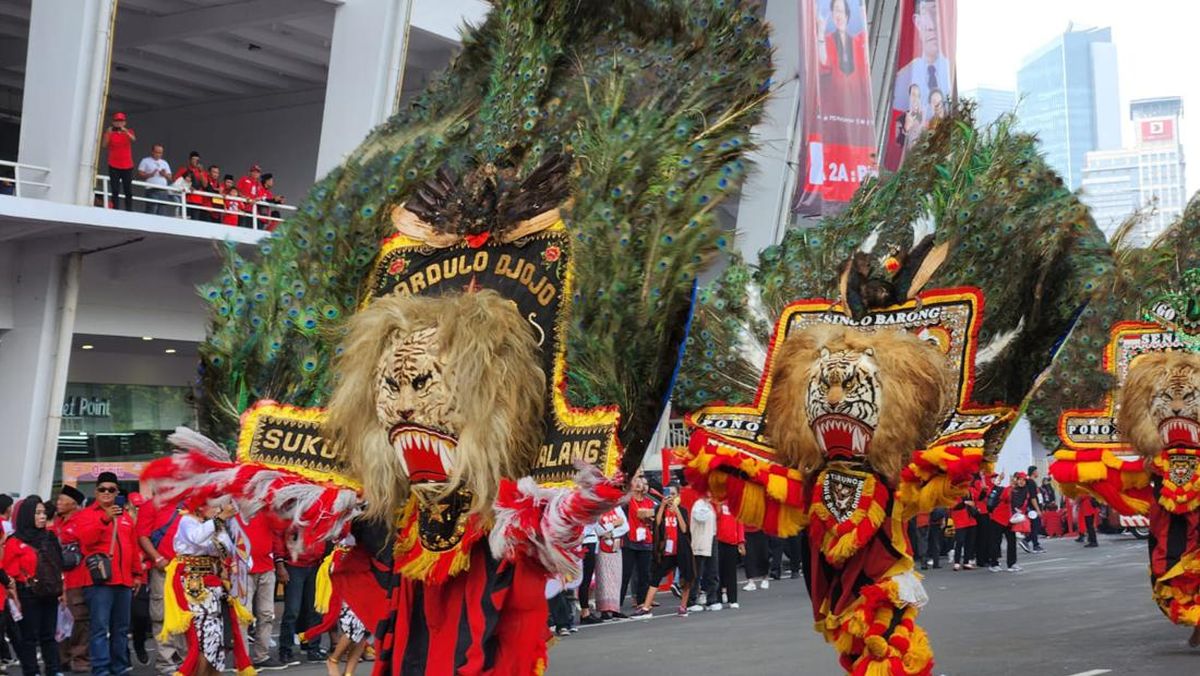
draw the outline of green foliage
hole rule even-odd
[[[302,406],[322,405],[330,390],[330,368],[344,320],[357,309],[381,239],[390,231],[389,211],[444,163],[459,172],[490,162],[529,173],[548,153],[566,151],[576,159],[571,203],[564,215],[575,237],[576,276],[568,338],[569,397],[576,406],[616,404],[622,408],[621,439],[637,458],[654,428],[683,329],[695,276],[730,240],[715,223],[714,208],[737,190],[745,175],[750,129],[759,117],[771,72],[768,32],[754,3],[744,0],[622,0],[583,3],[536,0],[496,0],[486,23],[464,35],[464,49],[453,65],[403,112],[376,129],[344,164],[315,186],[300,209],[249,259],[229,250],[224,273],[200,290],[213,309],[209,338],[202,347],[205,432],[220,440],[232,438],[240,411],[257,399],[270,398]]]

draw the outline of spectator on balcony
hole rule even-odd
[[[176,183],[185,174],[190,176],[190,187],[193,192],[186,195],[185,200],[186,204],[202,207],[208,206],[206,197],[197,192],[209,191],[209,174],[201,163],[201,157],[199,151],[191,151],[187,166],[180,168],[175,175]],[[185,217],[193,219],[210,220],[207,213],[199,209],[184,212]]]
[[[263,194],[260,200],[267,203],[274,204],[282,204],[284,201],[284,196],[273,194],[274,178],[273,173],[264,173],[261,178]],[[270,231],[274,231],[281,216],[281,212],[277,209],[273,209],[266,205],[261,205],[259,208],[259,214],[260,218],[267,217],[274,219],[265,223],[265,228]]]
[[[183,203],[191,203],[192,199],[193,183],[193,176],[189,173],[181,173],[175,178],[170,187],[170,191],[171,199]],[[185,205],[181,216],[184,218],[196,218],[198,211],[194,211],[189,214]]]
[[[263,190],[261,166],[255,164],[250,167],[248,174],[239,179],[237,186],[240,195],[251,202],[255,202],[263,198],[264,193]]]
[[[140,161],[137,170],[137,179],[156,187],[146,189],[145,196],[148,200],[156,200],[146,203],[146,213],[161,215],[170,215],[174,209],[164,202],[174,201],[168,189],[172,176],[169,164],[163,157],[164,153],[164,148],[162,144],[153,144],[151,154]]]
[[[206,217],[214,223],[218,223],[222,221],[224,206],[222,177],[219,165],[213,164],[208,167],[205,192],[209,193],[204,196],[205,201],[204,206],[212,210],[205,212]]]
[[[122,112],[115,112],[112,118],[112,126],[102,136],[101,146],[107,149],[107,159],[111,191],[115,208],[122,208],[119,196],[124,195],[124,210],[133,211],[132,185],[133,171],[132,144],[136,139],[135,132],[127,127],[126,115]]]
[[[229,187],[225,194],[224,205],[224,213],[222,222],[226,225],[236,227],[243,224],[241,222],[245,217],[241,215],[246,208],[244,200],[240,199],[240,191],[235,187]]]

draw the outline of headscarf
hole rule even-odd
[[[29,495],[19,503],[14,521],[14,536],[28,545],[36,549],[41,543],[42,539],[48,536],[48,531],[44,528],[36,528],[35,523],[35,512],[37,507],[43,503],[42,499],[36,495]]]

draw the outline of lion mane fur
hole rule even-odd
[[[440,353],[444,366],[443,378],[456,398],[453,424],[458,436],[455,459],[444,495],[464,486],[473,493],[471,511],[489,517],[501,478],[520,478],[531,471],[544,435],[546,384],[532,327],[519,315],[514,304],[493,291],[440,296],[392,296],[376,300],[350,320],[341,355],[335,365],[337,379],[325,431],[349,463],[352,475],[361,481],[369,519],[390,520],[407,499],[410,487],[384,426],[376,416],[376,366],[393,332],[411,333],[436,326]]]
[[[882,392],[878,425],[867,451],[867,458],[872,468],[894,484],[913,453],[932,441],[955,401],[955,379],[949,360],[934,346],[905,331],[890,329],[863,331],[847,327],[822,324],[805,328],[787,337],[774,359],[774,374],[767,402],[767,433],[774,445],[780,462],[810,475],[818,470],[825,460],[808,420],[807,397],[809,382],[815,377],[822,347],[832,352],[873,350]]]
[[[1140,355],[1131,362],[1125,381],[1118,394],[1117,427],[1139,454],[1146,458],[1151,458],[1159,453],[1164,446],[1158,427],[1158,422],[1151,413],[1154,397],[1173,379],[1189,379],[1200,391],[1200,355],[1188,352],[1168,351]]]

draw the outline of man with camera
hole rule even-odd
[[[132,212],[133,206],[132,182],[134,166],[132,156],[132,143],[137,140],[134,132],[127,127],[126,115],[122,112],[115,112],[112,118],[112,126],[102,135],[101,144],[107,151],[107,158],[113,206],[118,209],[122,208],[121,196],[124,195],[124,209]]]
[[[89,653],[93,675],[124,674],[130,670],[129,641],[130,618],[134,569],[141,556],[136,543],[134,520],[124,511],[124,496],[120,496],[117,476],[111,472],[101,472],[97,479],[94,502],[80,514],[80,545],[90,580],[84,591],[92,625]]]

